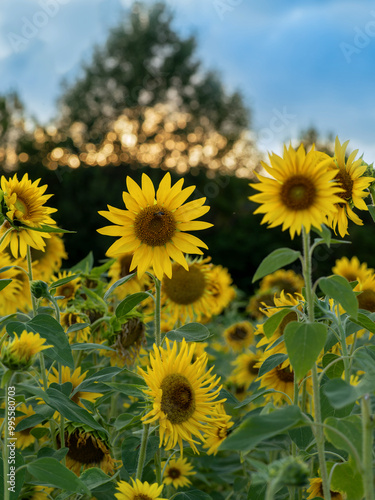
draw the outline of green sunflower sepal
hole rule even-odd
[[[31,292],[36,299],[45,298],[49,300],[53,299],[49,291],[47,283],[41,280],[34,280],[30,282],[30,286]]]

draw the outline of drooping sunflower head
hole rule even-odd
[[[114,351],[103,351],[103,354],[110,357],[111,361],[111,365],[123,366],[126,365],[130,366],[134,363],[142,348],[146,343],[146,326],[140,317],[130,317],[126,322],[120,325],[120,330],[111,334],[111,346]]]
[[[363,225],[362,220],[353,212],[352,208],[356,208],[360,210],[367,210],[367,206],[363,199],[369,195],[368,187],[375,180],[371,177],[365,177],[364,175],[368,166],[362,162],[362,159],[355,160],[358,150],[353,151],[346,160],[346,151],[349,141],[340,144],[338,137],[336,137],[335,144],[335,154],[329,169],[336,173],[334,178],[342,190],[338,195],[340,200],[337,204],[337,212],[330,214],[328,218],[330,226],[335,230],[338,228],[339,233],[343,238],[348,232],[348,218],[358,225]]]
[[[115,494],[116,500],[168,500],[160,497],[163,489],[163,485],[159,485],[156,483],[150,484],[146,481],[147,482],[141,482],[138,478],[135,481],[131,478],[132,484],[128,483],[124,481],[119,481],[116,489],[120,492]]]
[[[65,446],[69,448],[66,458],[66,466],[74,472],[79,477],[81,470],[85,470],[92,467],[97,467],[101,469],[107,474],[111,475],[115,472],[116,465],[115,461],[112,457],[109,445],[105,437],[99,432],[82,425],[73,423],[69,423],[65,428]],[[58,435],[58,444],[61,442]]]
[[[213,454],[216,455],[219,447],[229,434],[231,432],[230,429],[234,424],[230,416],[226,414],[224,407],[221,403],[215,405],[214,409],[219,418],[219,419],[215,421],[208,433],[204,435],[205,441],[203,447],[208,448],[206,452],[209,455]]]
[[[62,264],[62,260],[68,258],[62,237],[52,233],[49,238],[45,240],[46,245],[43,251],[33,248],[31,250],[32,265],[33,271],[33,276],[35,280],[49,281],[51,277],[54,273],[58,272]]]
[[[260,283],[260,290],[265,292],[270,291],[278,294],[282,291],[292,294],[296,293],[300,293],[304,285],[304,281],[302,276],[297,274],[292,270],[287,270],[281,269],[273,273],[264,277]]]
[[[167,465],[166,465],[163,477],[163,483],[168,485],[172,484],[175,489],[181,487],[188,486],[192,483],[188,477],[197,473],[193,470],[193,466],[188,462],[186,458],[180,458],[176,459],[170,459]],[[165,462],[161,465],[164,466]]]
[[[355,292],[362,292],[357,295],[358,304],[360,309],[364,309],[371,312],[375,312],[375,275],[371,274],[363,280],[358,280],[358,283],[354,289]]]
[[[373,269],[367,267],[367,263],[360,263],[359,259],[355,256],[350,260],[346,257],[336,260],[335,265],[332,269],[333,273],[344,277],[350,282],[358,280],[364,281],[369,276],[374,273]]]
[[[110,248],[109,252],[113,255],[129,252],[133,253],[130,271],[137,268],[137,274],[139,279],[151,265],[157,278],[161,280],[165,274],[171,279],[172,273],[171,258],[187,269],[187,264],[183,252],[194,254],[203,254],[199,247],[206,248],[208,247],[198,238],[184,231],[200,230],[212,226],[212,224],[193,220],[204,215],[210,208],[204,205],[205,197],[183,204],[193,192],[196,186],[181,189],[185,180],[181,179],[171,187],[171,177],[168,172],[162,179],[156,192],[151,179],[146,175],[142,174],[142,187],[138,186],[131,177],[127,177],[127,184],[128,192],[123,192],[123,200],[127,210],[122,210],[108,206],[109,212],[101,211],[100,214],[116,225],[107,226],[97,231],[102,234],[120,237]]]
[[[206,372],[207,358],[205,354],[191,362],[194,354],[194,344],[188,345],[183,339],[178,353],[178,342],[171,343],[166,339],[166,348],[157,348],[154,344],[154,352],[150,356],[150,366],[147,371],[137,368],[144,378],[148,387],[145,391],[152,401],[153,407],[142,419],[147,423],[159,420],[160,447],[164,444],[167,450],[173,448],[178,442],[182,454],[183,448],[183,440],[187,441],[194,451],[197,452],[196,439],[202,440],[201,432],[206,430],[208,426],[212,426],[215,421],[220,418],[214,410],[213,405],[219,402],[217,398],[221,388],[218,384],[219,380],[211,374],[212,368]]]
[[[35,354],[51,347],[50,345],[44,345],[46,340],[37,333],[28,332],[24,330],[19,337],[15,332],[12,340],[4,342],[1,353],[2,363],[8,368],[12,370],[17,370],[21,371],[29,368],[33,362]]]
[[[233,350],[237,352],[242,351],[247,347],[251,345],[254,339],[254,329],[250,322],[246,321],[238,322],[232,325],[224,331],[224,338],[227,344],[232,347]]]
[[[311,500],[317,497],[320,497],[324,499],[324,495],[322,483],[322,479],[318,477],[316,478],[309,479],[310,486],[307,490],[306,492],[311,494],[307,497],[307,500]],[[344,500],[343,496],[339,492],[330,490],[331,498],[331,500]]]
[[[255,189],[261,192],[248,198],[262,205],[253,212],[265,214],[261,223],[268,223],[269,227],[275,227],[282,224],[282,230],[289,229],[291,237],[301,233],[303,226],[308,233],[312,226],[319,227],[326,222],[329,215],[337,211],[335,204],[341,200],[337,195],[341,190],[333,181],[336,173],[328,170],[327,165],[332,161],[328,156],[313,149],[306,154],[302,144],[296,152],[290,144],[289,148],[284,146],[283,158],[275,154],[270,154],[270,166],[262,162],[264,168],[271,177],[267,177],[256,174],[260,182],[256,184],[249,184]]]
[[[27,245],[36,249],[43,250],[45,246],[45,239],[51,236],[47,233],[34,231],[27,228],[39,228],[43,225],[56,225],[50,214],[56,212],[56,209],[44,206],[46,202],[52,195],[44,195],[48,185],[39,186],[40,179],[34,182],[29,179],[26,173],[19,182],[16,173],[13,178],[6,179],[3,175],[1,178],[1,188],[4,194],[4,203],[5,211],[3,214],[6,218],[4,225],[3,230],[10,230],[1,245],[0,251],[3,251],[6,246],[10,243],[10,249],[14,257],[17,258],[19,252],[22,258],[26,257]]]

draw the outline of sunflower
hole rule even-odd
[[[260,283],[260,290],[265,292],[270,291],[278,294],[282,291],[292,294],[301,292],[304,285],[304,280],[302,276],[298,274],[291,270],[280,269],[262,279]]]
[[[177,322],[184,324],[190,321],[200,321],[203,317],[207,318],[218,307],[217,301],[212,292],[211,270],[213,266],[209,262],[209,258],[201,260],[187,260],[187,270],[178,263],[174,263],[172,267],[173,273],[171,278],[164,276],[161,289],[161,301],[162,309],[164,313],[162,319],[162,328],[165,332],[174,327]]]
[[[142,483],[138,478],[135,482],[132,478],[132,485],[124,481],[120,481],[117,485],[117,490],[120,492],[114,495],[119,500],[168,500],[159,496],[162,492],[163,488],[163,484],[159,486],[156,482],[150,485],[147,481]]]
[[[85,470],[93,467],[97,467],[101,469],[107,474],[113,475],[117,464],[112,457],[109,445],[105,437],[98,431],[91,429],[86,425],[77,424],[73,423],[69,423],[65,428],[65,445],[69,450],[66,456],[66,466],[78,476],[79,476],[82,469]],[[58,437],[58,444],[61,442],[59,435]]]
[[[15,313],[17,311],[19,304],[18,296],[22,290],[22,283],[17,278],[20,271],[14,268],[11,268],[5,271],[0,272],[0,279],[11,279],[12,281],[4,288],[0,292],[0,316],[4,316],[6,315]],[[0,256],[0,269],[6,267],[11,266],[15,264],[7,253],[1,251]]]
[[[280,297],[274,297],[274,307],[270,308],[264,309],[264,314],[268,317],[270,317],[277,313],[285,307],[289,307],[290,311],[284,317],[271,337],[267,338],[264,333],[263,324],[258,324],[255,333],[257,335],[262,335],[263,337],[256,345],[257,348],[266,346],[267,355],[278,353],[287,353],[284,341],[279,342],[276,346],[272,347],[274,343],[283,336],[285,328],[290,322],[298,320],[298,313],[291,308],[296,308],[299,310],[303,310],[304,299],[302,295],[298,294],[293,295],[291,294],[285,294],[281,292]]]
[[[49,239],[45,241],[46,245],[44,250],[40,250],[32,248],[31,252],[33,275],[34,280],[42,280],[48,282],[53,274],[59,271],[62,264],[62,260],[68,258],[62,237],[56,234],[51,234]]]
[[[14,437],[17,439],[15,443],[16,447],[22,449],[22,450],[26,448],[35,442],[36,438],[29,432],[36,428],[41,428],[43,425],[37,425],[31,427],[15,433]],[[31,405],[27,406],[23,403],[17,407],[17,410],[23,413],[24,415],[15,418],[15,424],[16,426],[24,419],[33,415],[35,415],[35,411],[33,409]]]
[[[337,136],[335,142],[335,154],[330,167],[335,174],[334,179],[338,182],[338,186],[343,190],[338,194],[340,201],[336,202],[337,212],[329,214],[328,220],[330,225],[336,233],[336,227],[341,237],[344,237],[348,232],[348,218],[358,225],[363,225],[362,220],[353,212],[352,207],[362,210],[368,210],[366,204],[363,199],[369,195],[368,187],[375,180],[371,177],[366,177],[363,175],[367,169],[367,165],[363,163],[361,158],[355,160],[358,150],[353,151],[346,160],[345,155],[349,140],[341,144]]]
[[[32,308],[32,303],[30,289],[29,280],[28,275],[24,272],[16,268],[17,272],[15,276],[16,279],[20,284],[17,295],[17,309],[22,312],[29,312]],[[27,265],[25,259],[17,259],[13,261],[13,265],[24,268],[26,270]]]
[[[321,478],[312,478],[314,479],[309,479],[310,485],[306,492],[311,494],[307,497],[307,500],[315,499],[316,497],[320,497],[324,499],[323,489],[322,485],[322,481]],[[331,500],[344,500],[344,497],[338,491],[334,491],[330,490],[330,492]]]
[[[175,489],[180,487],[189,486],[191,482],[188,476],[196,474],[196,473],[193,469],[192,465],[188,462],[186,458],[180,458],[176,459],[171,459],[166,466],[163,477],[163,483],[167,485],[172,484]],[[161,465],[164,466],[165,462]]]
[[[226,343],[230,345],[234,351],[238,352],[243,350],[251,345],[254,339],[254,329],[250,322],[246,321],[238,322],[232,325],[228,328],[224,330],[224,336]]]
[[[33,485],[27,485],[22,488],[19,496],[19,500],[47,500],[51,498],[49,494],[53,492],[54,488],[50,487]]]
[[[250,315],[253,318],[258,320],[264,318],[265,314],[265,310],[262,308],[274,307],[274,293],[267,291],[259,291],[255,295],[251,297],[247,306],[246,310]]]
[[[235,424],[231,421],[231,417],[226,414],[224,407],[220,402],[219,404],[215,405],[214,409],[217,414],[219,418],[213,425],[212,429],[204,436],[205,440],[203,447],[209,449],[205,452],[209,455],[213,454],[216,455],[221,444],[226,438],[230,432],[229,429]]]
[[[72,394],[80,384],[85,380],[87,371],[81,374],[81,367],[76,368],[72,373],[70,368],[66,366],[61,366],[61,385],[69,381],[72,385]],[[93,403],[103,394],[90,392],[78,391],[71,398],[73,402],[84,408],[85,408],[81,400],[87,400]],[[57,369],[53,367],[48,376],[48,386],[53,383],[59,384],[59,373]]]
[[[357,295],[358,304],[360,309],[364,309],[371,312],[375,312],[375,275],[372,274],[367,276],[364,280],[358,280],[358,284],[356,286],[353,290],[355,292],[362,292]]]
[[[80,278],[78,277],[68,282],[63,285],[56,287],[55,292],[55,296],[61,296],[64,298],[59,299],[59,303],[60,307],[66,307],[69,302],[74,299],[75,295],[79,288],[80,282]],[[57,276],[52,276],[51,283],[61,279],[67,278],[74,275],[74,273],[70,271],[63,271],[59,272]]]
[[[35,354],[36,354],[53,346],[42,345],[47,341],[37,333],[28,332],[24,330],[19,337],[15,332],[14,335],[14,339],[4,342],[1,352],[1,362],[8,368],[12,370],[26,370],[33,362]]]
[[[359,259],[355,256],[350,260],[346,257],[336,260],[335,265],[332,269],[332,272],[337,275],[343,276],[345,278],[350,282],[358,280],[362,281],[375,272],[373,269],[367,267],[367,263],[360,263]]]
[[[256,353],[250,351],[246,351],[239,355],[231,364],[235,367],[231,376],[231,380],[238,386],[248,388],[253,381],[258,377],[259,369],[257,366],[258,365],[262,354],[260,350]]]
[[[1,178],[1,188],[4,194],[5,214],[6,220],[3,225],[3,231],[10,230],[0,246],[0,253],[9,243],[11,252],[16,259],[19,253],[22,258],[26,257],[27,246],[40,250],[44,250],[45,244],[44,238],[50,238],[50,234],[33,230],[28,228],[40,228],[44,225],[55,225],[54,221],[49,215],[57,210],[44,206],[46,202],[52,195],[43,195],[48,186],[39,186],[40,178],[32,183],[27,174],[19,181],[16,173],[13,178],[6,179],[3,175]]]
[[[218,315],[229,305],[231,301],[235,298],[236,294],[234,287],[232,285],[232,279],[227,269],[222,267],[221,265],[214,265],[211,269],[210,275],[210,279],[208,284],[208,288],[211,292],[213,297],[215,300],[214,304],[214,308],[212,309],[211,314],[207,316],[207,321],[212,317],[210,316]]]
[[[183,253],[198,254],[204,253],[197,247],[208,248],[200,239],[185,232],[186,231],[206,229],[213,224],[193,220],[203,215],[209,210],[209,206],[203,206],[206,198],[201,198],[182,205],[193,192],[196,186],[189,187],[182,190],[184,179],[180,179],[172,188],[171,183],[171,177],[168,172],[161,181],[155,197],[155,190],[151,180],[147,175],[142,174],[142,188],[139,187],[131,177],[127,176],[127,183],[128,193],[123,192],[123,198],[127,211],[108,206],[109,212],[102,211],[98,213],[116,225],[107,226],[97,231],[102,234],[121,237],[107,250],[113,255],[129,252],[134,253],[130,267],[130,271],[137,267],[137,274],[139,279],[151,265],[156,276],[160,281],[164,275],[172,278],[172,271],[171,258],[188,270],[187,263]]]
[[[89,323],[89,318],[85,314],[76,312],[68,309],[61,314],[61,325],[67,329],[73,325],[80,324]],[[88,326],[82,329],[74,331],[69,333],[69,342],[72,343],[76,342],[81,343],[85,343],[89,341],[90,333],[91,333],[90,326]]]
[[[278,392],[266,394],[264,399],[268,400],[272,399],[275,405],[279,405],[286,401],[290,402],[287,396],[293,401],[294,387],[294,373],[288,359],[282,363],[258,378],[260,382],[260,388],[269,389],[273,389]],[[259,363],[259,369],[265,359],[269,356],[264,356]]]
[[[116,332],[110,336],[109,344],[113,351],[105,350],[101,350],[100,353],[105,356],[110,357],[111,366],[115,366],[124,367],[124,365],[130,366],[133,365],[142,348],[146,343],[146,334],[145,336],[146,327],[145,323],[137,317],[131,317],[126,322],[121,325],[121,330]]]
[[[123,300],[128,295],[146,290],[152,287],[152,280],[146,273],[139,279],[135,276],[125,283],[115,289],[114,293],[115,293],[119,300]],[[116,260],[109,269],[108,275],[111,280],[108,286],[112,286],[115,282],[131,273],[130,269],[133,253],[124,253],[126,254],[119,255]],[[107,255],[112,258],[115,257],[108,252]]]
[[[290,144],[288,149],[285,145],[283,159],[275,154],[270,155],[271,166],[261,161],[263,167],[271,177],[267,177],[256,174],[260,183],[249,185],[261,192],[248,198],[262,205],[253,212],[265,214],[261,223],[268,223],[269,227],[282,226],[282,231],[289,229],[291,237],[294,238],[295,233],[300,234],[303,226],[308,233],[312,226],[319,228],[326,221],[328,216],[338,211],[335,205],[342,200],[336,194],[342,190],[331,181],[335,178],[336,172],[326,169],[332,160],[327,156],[312,149],[307,155],[302,144],[296,152]]]
[[[194,354],[194,345],[188,346],[184,339],[180,344],[180,350],[177,354],[178,341],[173,342],[172,347],[168,339],[166,339],[166,349],[154,346],[154,352],[150,354],[150,365],[145,373],[141,368],[137,368],[144,378],[148,387],[145,391],[152,401],[153,407],[142,419],[146,424],[159,420],[160,446],[165,445],[165,449],[169,450],[178,443],[182,454],[183,450],[183,440],[187,441],[193,450],[198,453],[195,437],[201,440],[203,439],[201,432],[207,430],[213,423],[221,418],[214,409],[214,404],[222,401],[216,401],[221,388],[218,384],[219,380],[211,373],[213,366],[206,372],[207,355],[202,355],[193,364],[191,361]]]

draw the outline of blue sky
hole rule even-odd
[[[198,55],[207,69],[217,69],[228,89],[241,91],[252,114],[252,124],[260,149],[280,152],[282,141],[297,137],[300,131],[314,125],[324,135],[331,131],[343,141],[349,139],[351,148],[360,150],[367,162],[375,161],[375,3],[371,0],[287,0],[167,0],[175,14],[174,26],[183,35],[195,34],[198,40]],[[46,124],[56,113],[56,103],[62,79],[74,80],[82,61],[89,60],[94,45],[103,43],[109,30],[131,6],[131,0],[3,0],[0,15],[0,93],[17,89],[29,112]]]

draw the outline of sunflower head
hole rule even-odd
[[[292,294],[296,293],[300,293],[304,285],[304,281],[302,276],[297,274],[292,270],[287,270],[281,269],[263,278],[260,284],[260,290],[265,292],[270,291],[274,293],[280,294],[281,291]]]
[[[55,288],[55,295],[63,298],[59,299],[60,306],[67,306],[68,303],[74,299],[75,295],[79,288],[80,284],[80,277],[79,277]],[[74,273],[70,271],[63,271],[59,272],[57,276],[53,276],[51,279],[52,282],[62,279],[68,278],[74,275]]]
[[[375,275],[372,274],[368,276],[363,280],[358,280],[358,284],[356,286],[353,291],[360,292],[357,296],[358,303],[360,309],[364,309],[371,312],[375,312]]]
[[[163,489],[163,485],[159,485],[156,483],[150,484],[146,481],[147,482],[142,482],[138,479],[134,480],[131,478],[132,484],[124,481],[120,481],[117,485],[117,489],[119,493],[116,493],[115,496],[117,500],[168,500],[160,497]]]
[[[230,429],[234,424],[230,416],[226,414],[224,407],[220,402],[219,404],[215,405],[214,410],[218,418],[209,430],[209,432],[204,435],[205,441],[203,447],[207,449],[206,453],[209,455],[213,454],[216,455],[219,447],[229,434],[231,432]]]
[[[307,493],[310,493],[306,500],[311,500],[317,498],[315,497],[320,497],[324,499],[324,495],[323,491],[322,480],[320,477],[315,478],[309,479],[310,486],[307,490]],[[338,491],[334,491],[330,490],[331,498],[331,500],[344,500],[344,497]]]
[[[250,322],[246,321],[238,322],[232,325],[224,331],[224,337],[227,344],[231,346],[234,351],[238,352],[251,345],[254,339],[254,330]]]
[[[261,350],[256,353],[248,350],[242,353],[236,357],[232,364],[234,368],[231,379],[237,386],[248,388],[251,383],[258,377],[259,369],[259,363],[261,356]]]
[[[290,144],[289,148],[284,146],[283,158],[275,154],[270,155],[271,166],[261,162],[269,177],[256,174],[260,182],[250,186],[261,192],[249,198],[262,205],[253,212],[264,214],[262,223],[268,223],[269,227],[275,227],[282,224],[282,230],[289,229],[292,239],[296,233],[300,234],[303,228],[309,233],[312,226],[319,227],[327,221],[327,217],[338,211],[334,203],[339,203],[341,199],[337,194],[343,190],[333,182],[336,173],[327,169],[327,165],[331,162],[330,157],[313,149],[307,155],[302,144],[296,152]]]
[[[175,185],[171,186],[171,177],[168,172],[162,179],[156,193],[151,179],[146,175],[142,174],[142,187],[138,186],[131,177],[127,177],[127,184],[128,192],[123,192],[123,200],[127,210],[121,210],[108,205],[109,212],[98,212],[116,225],[103,227],[97,231],[102,234],[120,237],[107,251],[113,255],[117,255],[129,252],[133,255],[129,271],[136,269],[140,279],[148,268],[152,267],[157,278],[161,280],[165,274],[171,279],[172,273],[171,258],[187,269],[187,264],[183,252],[195,254],[203,254],[199,247],[208,248],[199,238],[184,232],[209,228],[212,224],[194,220],[203,215],[210,209],[204,205],[205,197],[183,204],[194,190],[195,186],[182,189],[184,180],[180,179]]]
[[[146,326],[140,317],[136,316],[128,318],[125,322],[121,324],[116,320],[117,328],[110,336],[111,347],[116,351],[105,351],[104,354],[110,357],[112,365],[124,366],[124,364],[129,366],[132,365],[139,354],[141,349],[146,343]]]
[[[189,476],[196,474],[191,464],[187,460],[186,458],[180,458],[178,459],[170,459],[167,465],[166,465],[163,477],[163,483],[168,485],[172,484],[176,489],[180,487],[189,486],[191,483]],[[165,463],[161,464],[165,466]]]
[[[81,400],[86,400],[90,401],[94,403],[102,394],[98,393],[79,391],[75,392],[76,388],[85,380],[87,372],[81,373],[81,368],[80,366],[74,370],[72,370],[66,366],[61,366],[61,385],[69,381],[72,385],[72,393],[75,393],[71,397],[72,401],[84,408],[85,408]],[[51,372],[48,375],[48,385],[55,383],[60,383],[60,375],[57,369],[53,367]]]
[[[8,341],[3,344],[1,353],[2,363],[11,370],[16,370],[20,371],[28,369],[31,365],[33,363],[35,354],[36,354],[53,346],[45,345],[46,340],[37,333],[28,332],[24,330],[19,337],[15,332],[12,340]]]
[[[359,259],[355,256],[350,259],[350,260],[345,256],[340,259],[336,260],[335,265],[332,269],[333,273],[344,277],[350,282],[358,280],[364,281],[367,278],[374,273],[373,269],[367,267],[367,263],[360,263]]]

